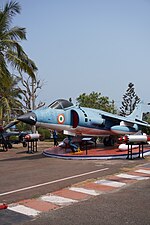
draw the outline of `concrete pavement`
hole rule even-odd
[[[150,180],[150,163],[146,163],[148,164],[138,166],[131,170],[126,173],[121,173],[108,176],[103,179],[86,180],[83,182],[75,184],[73,186],[62,189],[58,191],[46,194],[37,198],[20,201],[9,205],[6,211],[8,217],[10,212],[11,216],[14,211],[14,218],[12,221],[17,219],[19,216],[18,222],[22,217],[22,222],[32,221],[34,217],[35,220],[39,215],[46,212],[50,212],[52,210],[59,210],[60,208],[75,204],[81,201],[88,200],[94,196],[98,196],[104,194],[113,193],[121,189],[126,187],[139,181]],[[3,219],[5,217],[3,214]]]

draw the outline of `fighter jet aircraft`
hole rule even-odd
[[[17,119],[16,121],[11,122],[5,126],[0,125],[0,143],[2,146],[4,151],[6,151],[9,149],[7,148],[12,148],[12,144],[15,143],[22,143],[24,148],[25,147],[27,146],[25,139],[24,141],[23,138],[23,137],[30,132],[26,132],[12,131],[8,130],[14,126],[14,125],[18,123]],[[18,138],[18,140],[10,141],[10,137],[12,136],[17,136]]]
[[[135,133],[143,127],[143,126],[150,127],[149,124],[142,120],[142,114],[143,114],[140,103],[135,109],[129,116],[125,117],[113,114],[100,110],[96,109],[77,106],[66,100],[62,99],[58,99],[51,104],[47,107],[40,109],[34,110],[17,118],[19,119],[17,120],[27,123],[31,125],[35,125],[38,127],[42,127],[64,132],[64,134],[75,136],[104,136],[104,145],[108,146],[114,144],[114,136],[117,135],[131,134]]]
[[[9,137],[14,135],[18,135],[18,132],[12,131],[14,132],[8,132],[7,129],[8,129],[14,125],[16,123],[12,122],[14,123],[11,123],[5,126],[0,125],[0,144],[2,144],[4,150],[7,151],[9,147],[10,149],[12,146],[11,142],[9,141]]]

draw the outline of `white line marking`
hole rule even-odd
[[[75,178],[84,176],[100,172],[110,169],[108,168],[104,168],[102,169],[101,169],[85,173],[72,176],[56,180],[48,182],[35,185],[19,189],[11,191],[5,192],[6,193],[1,193],[0,196],[3,196],[19,192],[35,188],[43,186],[48,185],[59,182]]]
[[[99,180],[94,182],[97,184],[104,185],[114,187],[121,187],[125,185],[126,185],[126,183],[114,181],[108,180]]]
[[[122,173],[122,174],[115,175],[118,177],[130,179],[141,180],[146,180],[150,178],[146,177],[138,176],[127,174],[123,173],[125,174]]]
[[[18,205],[14,206],[9,206],[8,209],[22,214],[29,216],[37,216],[40,212],[40,211],[27,207],[23,205]]]
[[[96,196],[100,194],[100,191],[99,193],[94,190],[90,189],[80,188],[76,187],[72,187],[70,188],[69,189],[69,190],[79,192],[86,194],[87,194],[91,195]]]
[[[136,172],[148,174],[150,174],[150,170],[139,169],[134,172]]]
[[[50,202],[54,204],[63,206],[64,205],[68,205],[72,203],[78,202],[79,201],[68,198],[62,197],[55,195],[51,195],[49,196],[43,196],[40,198],[43,202],[44,201]]]

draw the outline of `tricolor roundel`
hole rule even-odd
[[[59,114],[57,118],[57,120],[59,124],[63,124],[65,120],[64,114]]]

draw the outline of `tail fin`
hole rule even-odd
[[[135,120],[140,122],[144,122],[142,120],[143,116],[142,103],[140,102],[135,108],[132,113],[128,116],[126,117],[129,118],[131,120]]]

